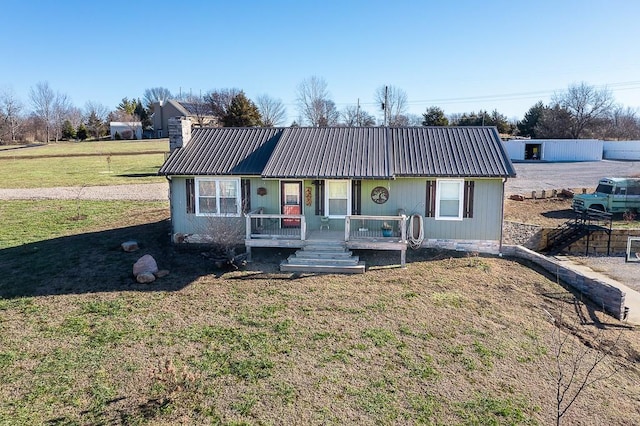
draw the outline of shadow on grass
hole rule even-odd
[[[564,210],[560,210],[548,211],[540,214],[543,216],[547,218],[554,219],[563,219],[567,220],[571,219],[575,219],[576,215],[576,214],[573,210],[569,209],[562,209]]]
[[[143,177],[156,177],[159,175],[156,173],[131,173],[127,174],[120,174],[116,176],[121,177],[126,177],[130,178]]]
[[[620,324],[618,320],[613,319],[612,321],[602,322],[598,315],[599,312],[608,314],[605,318],[610,318],[610,314],[606,312],[603,306],[599,306],[589,299],[576,288],[564,281],[554,274],[534,263],[523,259],[515,258],[511,259],[537,272],[551,281],[555,282],[565,290],[564,292],[540,292],[539,294],[543,297],[566,305],[571,308],[564,312],[573,311],[577,322],[583,325],[591,325],[598,329],[617,328],[632,328],[624,324]],[[588,314],[588,318],[585,316],[580,308],[583,304]]]
[[[213,264],[197,252],[177,250],[169,242],[170,221],[164,221],[52,239],[0,250],[0,298],[9,298],[42,295],[77,294],[103,292],[128,291],[175,291],[183,288],[201,276],[217,272]],[[132,266],[143,254],[150,254],[156,259],[159,268],[169,270],[170,274],[150,284],[138,284],[132,274]],[[131,253],[126,253],[121,249],[120,243],[132,239],[138,241],[141,250]]]

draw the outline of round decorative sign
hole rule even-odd
[[[383,204],[387,201],[389,197],[389,193],[386,187],[379,186],[372,189],[371,194],[371,200],[377,204]]]

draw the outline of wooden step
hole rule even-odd
[[[335,247],[315,246],[303,246],[302,250],[315,253],[321,253],[319,252],[326,253],[343,253],[347,251],[347,247]]]
[[[322,258],[302,258],[292,255],[287,260],[289,264],[312,265],[358,265],[359,259],[357,256],[340,259]]]
[[[360,262],[356,265],[341,266],[335,265],[311,265],[291,264],[286,262],[282,262],[279,269],[283,272],[317,273],[351,274],[364,273],[365,271],[365,267],[364,263]]]
[[[294,254],[300,258],[314,258],[337,259],[348,258],[352,256],[352,251],[327,251],[303,250],[299,250]]]

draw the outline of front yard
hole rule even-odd
[[[578,336],[571,347],[580,350],[590,345],[622,339],[597,372],[620,371],[585,391],[565,417],[566,424],[585,423],[612,424],[639,423],[640,343],[637,332],[602,314],[596,308],[581,303],[553,280],[511,260],[428,250],[410,251],[406,270],[393,267],[397,257],[362,253],[371,269],[361,276],[282,274],[276,264],[290,253],[256,249],[256,261],[245,271],[219,271],[197,252],[175,251],[168,243],[168,209],[158,203],[127,203],[96,220],[102,210],[92,202],[78,201],[54,220],[58,227],[53,234],[25,235],[22,241],[0,248],[0,387],[0,424],[48,423],[65,424],[544,424],[554,423],[555,367],[552,316],[561,320],[561,328]],[[50,202],[8,202],[0,216],[4,226],[30,234],[42,228],[21,220],[17,211],[65,209]],[[150,285],[136,284],[131,275],[131,264],[142,254],[151,253],[170,274]],[[118,244],[130,238],[138,239],[142,249],[136,253],[122,253]],[[74,220],[76,208],[87,217]]]

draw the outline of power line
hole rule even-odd
[[[515,100],[532,99],[549,96],[567,90],[565,89],[551,89],[527,92],[518,92],[490,95],[483,95],[463,97],[443,98],[428,99],[411,101],[407,101],[407,105],[424,105],[447,104],[465,103],[470,102],[508,101]],[[613,92],[617,92],[640,89],[640,81],[630,81],[626,82],[618,82],[592,86],[598,89],[608,89]],[[362,106],[379,106],[378,102],[358,102]],[[336,106],[346,106],[353,105],[352,101],[351,102],[335,103]],[[294,103],[284,104],[294,106]]]

